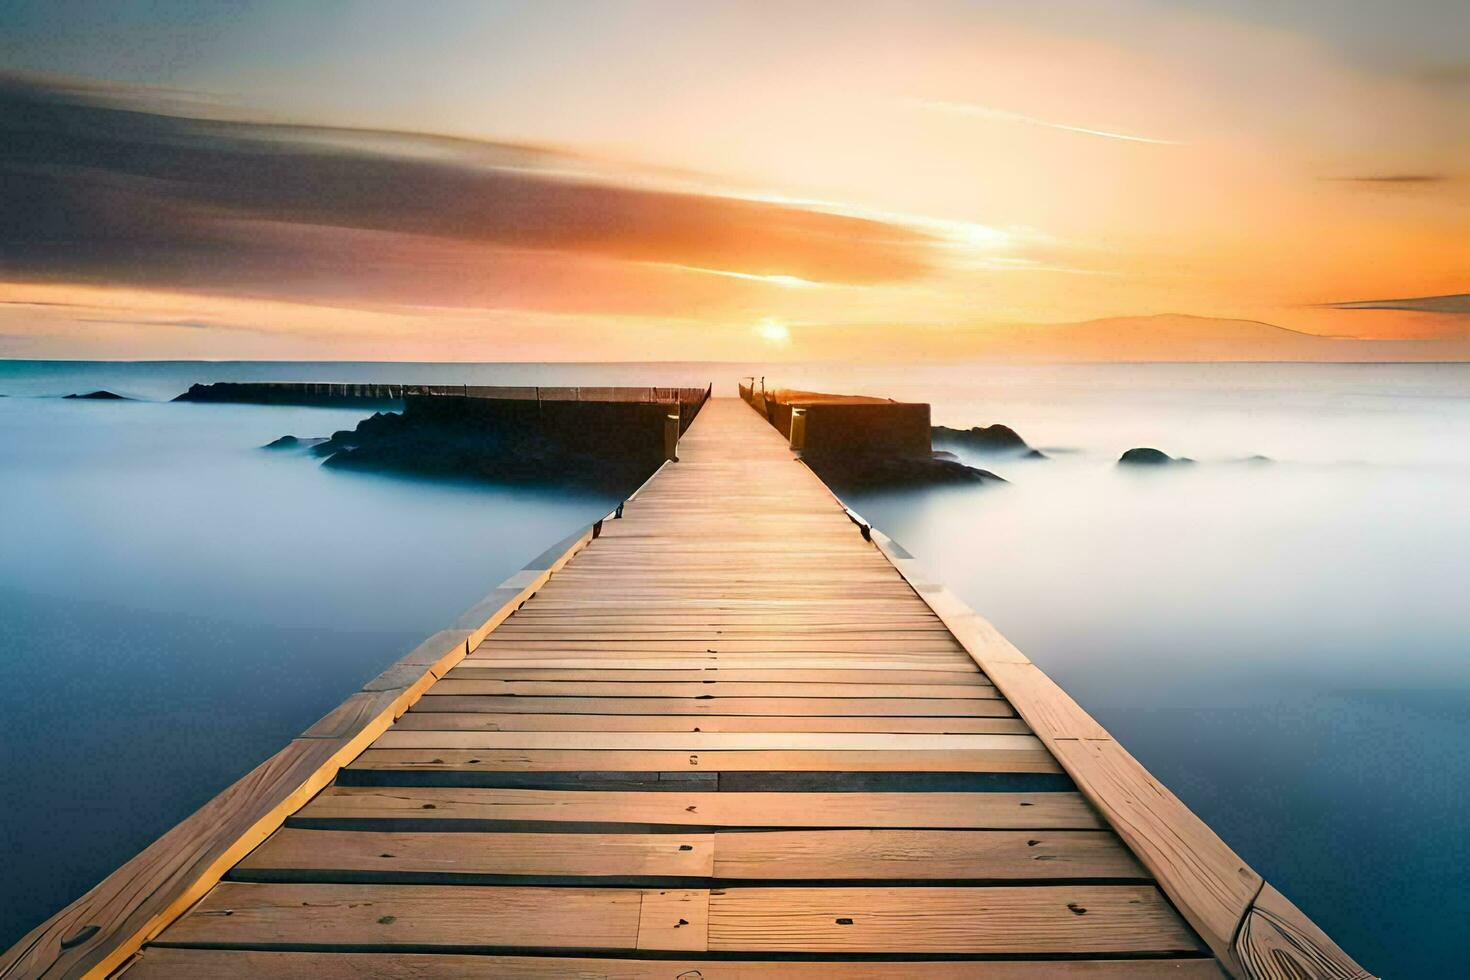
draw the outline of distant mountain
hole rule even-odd
[[[1425,361],[1470,359],[1470,340],[1370,340],[1317,336],[1258,321],[1172,314],[1108,318],[1068,324],[1019,326],[975,336],[976,356],[1031,360],[1120,361],[1208,361],[1217,360],[1306,361]]]

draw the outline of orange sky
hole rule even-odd
[[[1470,66],[1448,62],[1437,37],[1467,20],[1452,4],[1403,5],[1397,35],[1322,4],[1319,18],[1271,19],[1254,3],[1092,5],[926,4],[809,5],[783,15],[743,5],[596,4],[557,16],[531,9],[450,5],[399,25],[389,8],[365,7],[313,27],[332,49],[293,50],[289,6],[148,56],[148,24],[130,62],[89,54],[107,83],[18,75],[0,106],[44,104],[65,131],[73,119],[109,137],[90,110],[145,109],[152,115],[126,148],[38,145],[12,166],[26,181],[0,255],[0,356],[542,360],[964,357],[1460,359],[1470,350]],[[0,52],[0,68],[62,64],[68,28],[54,21]],[[1341,309],[1339,303],[1425,299],[1398,309]],[[1373,341],[1302,342],[1297,333]],[[1107,319],[1087,329],[1048,326]]]

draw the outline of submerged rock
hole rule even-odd
[[[83,400],[134,400],[125,396],[106,390],[94,390],[94,391],[83,393],[74,393],[63,396],[64,399]]]
[[[1015,430],[1004,424],[997,423],[989,426],[978,426],[967,429],[957,429],[945,426],[932,426],[931,435],[934,442],[955,445],[983,454],[1015,456],[1022,458],[1043,459],[1047,458],[1043,453],[1029,446]]]
[[[805,453],[803,459],[824,481],[852,488],[917,488],[948,485],[971,485],[1009,482],[990,471],[969,466],[947,453],[935,453],[929,456],[899,456],[870,453],[853,454],[823,453]]]
[[[314,437],[300,438],[293,435],[285,435],[274,440],[260,448],[274,450],[288,450],[312,448],[328,441],[327,437]]]
[[[1157,449],[1146,447],[1131,448],[1123,453],[1118,460],[1118,465],[1125,466],[1161,466],[1173,464],[1187,464],[1195,461],[1187,457],[1172,457]]]

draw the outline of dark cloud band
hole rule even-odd
[[[363,237],[403,236],[398,261],[416,262],[415,242],[459,243],[481,263],[500,250],[677,264],[836,283],[872,283],[915,276],[928,267],[930,242],[921,232],[900,225],[767,202],[624,186],[611,179],[569,179],[558,174],[574,162],[566,156],[523,146],[382,133],[187,118],[148,110],[118,96],[12,77],[0,79],[0,269],[6,277],[251,290],[309,265],[318,278],[373,276],[350,246]],[[343,234],[343,254],[332,262],[333,231]],[[444,262],[443,248],[435,246],[426,261]]]

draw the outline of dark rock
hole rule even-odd
[[[1029,446],[1015,430],[1006,425],[997,423],[989,426],[978,426],[967,429],[956,429],[941,425],[932,427],[931,434],[933,442],[957,446],[982,454],[1003,455],[1034,459],[1046,459],[1045,455]]]
[[[1159,450],[1146,447],[1140,447],[1127,450],[1118,460],[1118,465],[1129,466],[1160,466],[1183,463],[1194,463],[1192,459],[1185,457],[1172,457]]]
[[[626,495],[642,483],[662,461],[661,445],[650,445],[646,451],[632,453],[624,447],[611,447],[604,453],[573,450],[535,429],[488,426],[472,417],[458,420],[452,414],[376,413],[351,430],[340,430],[327,439],[312,441],[310,452],[324,458],[323,465],[336,468],[505,483],[536,483],[574,485]]]
[[[971,485],[1008,482],[990,471],[968,466],[946,452],[921,457],[878,454],[805,453],[802,458],[824,481],[846,488],[914,488],[949,485]]]
[[[274,440],[260,448],[275,450],[290,450],[311,448],[328,442],[327,437],[318,437],[300,438],[293,435],[285,435]]]
[[[66,399],[87,400],[134,400],[129,398],[107,390],[97,390],[85,393],[75,393],[62,396]]]

